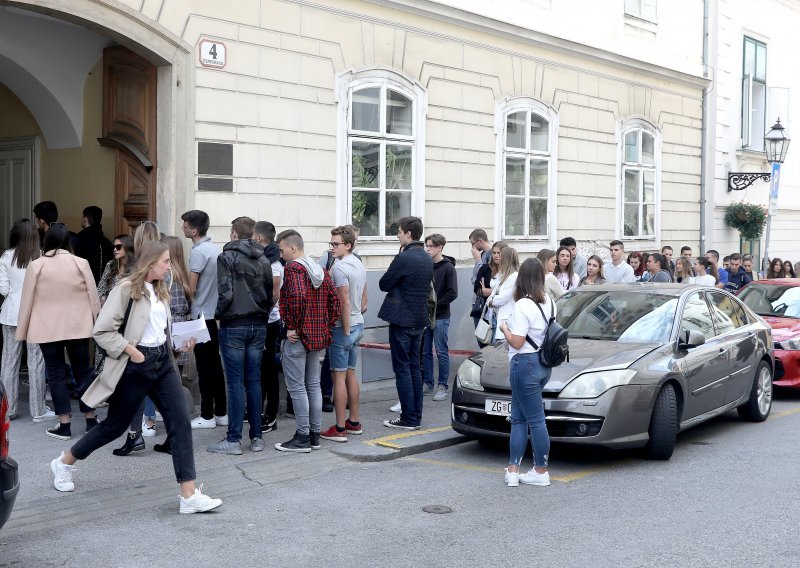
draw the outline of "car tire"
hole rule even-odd
[[[678,428],[677,401],[674,387],[668,383],[662,387],[657,396],[654,405],[649,428],[649,440],[645,448],[645,454],[648,459],[663,460],[669,460],[674,450]]]
[[[747,402],[741,406],[737,408],[738,414],[742,419],[754,422],[764,422],[768,417],[771,410],[773,392],[772,375],[772,370],[767,362],[763,360],[759,362]]]

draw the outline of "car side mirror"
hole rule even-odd
[[[701,332],[694,330],[682,330],[679,336],[679,340],[678,345],[679,349],[691,349],[699,346],[705,344],[705,337]]]

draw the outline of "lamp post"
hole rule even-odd
[[[780,176],[780,166],[784,162],[788,148],[790,143],[790,139],[784,128],[780,123],[779,117],[776,123],[764,137],[766,158],[771,165],[770,192],[766,231],[765,240],[765,247],[763,269],[767,271],[768,262],[770,262],[769,251],[770,236],[772,219],[777,212],[777,204]]]

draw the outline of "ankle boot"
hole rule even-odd
[[[157,452],[164,453],[172,455],[171,441],[168,437],[163,444],[155,444],[153,449]]]
[[[134,451],[141,451],[145,449],[145,443],[142,437],[141,433],[137,433],[129,432],[125,442],[123,446],[113,450],[113,455],[118,456],[124,456],[129,454]]]

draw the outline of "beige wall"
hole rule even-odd
[[[87,78],[84,94],[84,124],[82,148],[62,150],[49,150],[41,131],[33,117],[21,101],[8,89],[0,83],[0,106],[3,110],[3,120],[0,124],[0,138],[27,136],[38,136],[41,144],[40,169],[40,190],[39,201],[50,200],[55,202],[59,209],[60,220],[66,223],[71,231],[80,231],[81,212],[87,205],[97,205],[104,210],[104,230],[110,237],[113,230],[115,164],[113,151],[99,145],[97,138],[101,136],[102,106],[102,59],[93,68]]]

